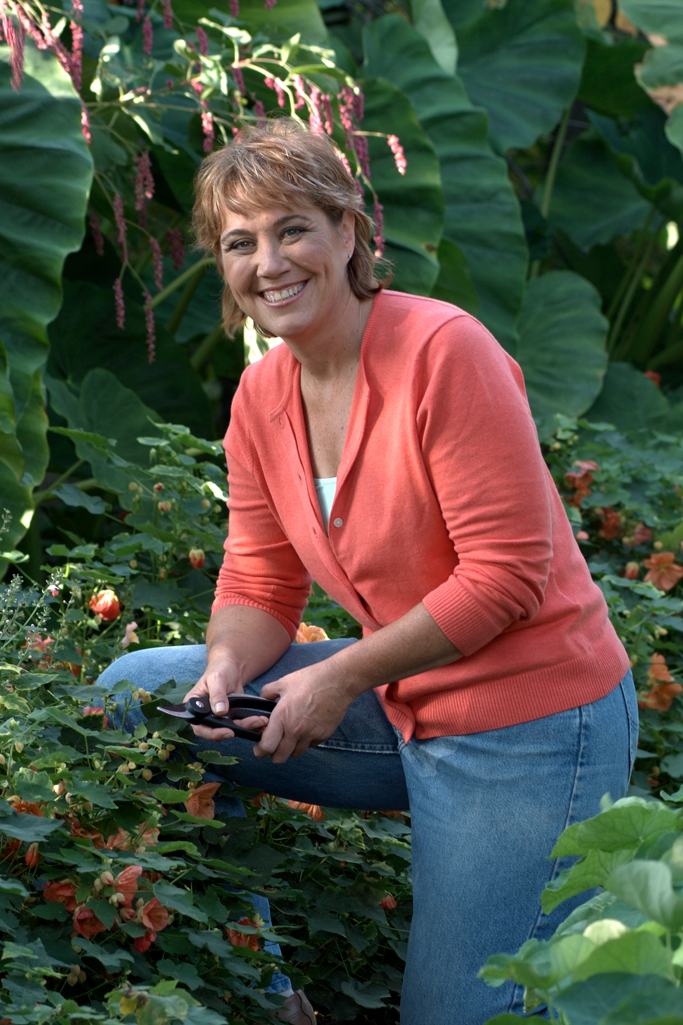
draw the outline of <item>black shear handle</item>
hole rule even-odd
[[[245,694],[228,694],[229,711],[227,716],[218,717],[212,714],[208,698],[192,697],[186,703],[186,709],[195,715],[194,725],[206,725],[211,728],[230,728],[236,736],[253,741],[259,741],[262,733],[237,726],[234,720],[244,719],[257,715],[269,717],[276,703],[264,698]]]

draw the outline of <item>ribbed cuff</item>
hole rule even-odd
[[[472,654],[495,638],[508,624],[506,616],[504,622],[499,623],[486,613],[481,605],[463,586],[456,576],[451,576],[448,580],[431,592],[423,599],[423,603],[441,630],[463,655],[467,656]]]
[[[294,625],[291,621],[274,610],[273,609],[240,595],[230,592],[215,598],[212,606],[211,613],[212,615],[221,608],[238,605],[256,608],[270,615],[283,625],[288,632],[293,643],[298,629],[298,624]]]

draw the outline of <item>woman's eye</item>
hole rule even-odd
[[[232,243],[227,247],[227,252],[245,250],[253,245],[253,241],[250,239],[239,239]]]
[[[305,229],[298,227],[290,227],[284,230],[283,236],[286,238],[295,238],[299,236],[303,233]]]

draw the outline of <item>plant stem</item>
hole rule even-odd
[[[71,476],[75,473],[78,468],[84,463],[84,459],[79,459],[70,467],[47,488],[43,490],[34,493],[34,504],[37,506],[48,498],[54,490],[67,480]]]
[[[190,302],[203,277],[209,264],[204,261],[197,265],[194,274],[190,276],[180,297],[166,326],[167,330],[171,336],[174,336],[186,312]]]
[[[548,217],[554,185],[562,153],[568,125],[571,107],[567,107],[564,113],[556,135],[551,154],[543,190],[540,208],[540,212],[546,222]],[[536,278],[540,271],[541,260],[537,259],[532,262],[529,275],[530,279]]]
[[[619,306],[619,304],[637,266],[641,256],[643,248],[647,243],[649,228],[655,209],[654,204],[650,209],[636,245],[631,259],[615,294],[605,315],[610,322]]]
[[[162,303],[166,298],[183,285],[202,267],[205,269],[216,262],[213,257],[207,257],[199,261],[184,271],[160,292],[151,299],[151,306],[153,309]]]
[[[219,323],[210,333],[206,335],[190,358],[190,362],[196,371],[201,367],[211,354],[216,346],[225,336],[222,323]]]
[[[653,233],[650,237],[643,253],[635,269],[614,322],[608,340],[607,349],[610,355],[616,347],[616,343],[626,315],[631,304],[632,300],[650,256],[654,243],[656,233]]]

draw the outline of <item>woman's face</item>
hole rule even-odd
[[[335,224],[318,207],[302,204],[294,206],[276,206],[245,214],[224,210],[221,243],[223,273],[238,306],[260,326],[275,336],[300,343],[325,337],[333,327],[337,318],[342,317],[353,298],[347,274],[347,265],[355,243],[353,213],[345,212],[339,224]]]

